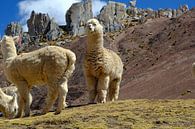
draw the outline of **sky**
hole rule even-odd
[[[82,0],[4,0],[1,2],[0,15],[0,36],[4,36],[4,31],[7,25],[12,22],[18,22],[23,25],[24,30],[27,31],[26,23],[27,19],[29,19],[31,11],[34,10],[37,12],[48,13],[50,17],[53,17],[57,23],[61,25],[66,24],[65,21],[65,12],[69,9],[72,4],[76,2],[80,2]],[[195,7],[195,0],[137,0],[137,7],[140,8],[151,8],[155,10],[159,9],[160,8],[172,8],[176,9],[177,8],[181,5],[187,4],[190,8]],[[94,15],[98,15],[97,14],[100,10],[108,1],[109,0],[92,0],[93,2],[93,11]],[[111,0],[114,1],[119,2],[127,4],[128,7],[129,5],[129,0]]]

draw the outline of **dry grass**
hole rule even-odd
[[[124,101],[119,101],[111,103],[91,105],[71,108],[68,108],[58,115],[54,115],[53,112],[47,114],[42,116],[34,116],[27,118],[14,119],[10,120],[2,119],[0,121],[0,128],[5,129],[11,128],[20,129],[28,128],[29,129],[43,129],[47,128],[47,129],[51,128],[62,129],[87,129],[85,128],[94,129],[154,129],[191,129],[195,128],[195,100],[126,100]]]

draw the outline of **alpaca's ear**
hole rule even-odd
[[[19,41],[19,36],[14,36],[13,39],[15,43],[18,43]]]

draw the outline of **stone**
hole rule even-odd
[[[92,0],[84,0],[84,1],[72,4],[72,5],[68,10],[65,16],[66,20],[66,24],[67,24],[66,26],[67,30],[69,33],[70,34],[75,36],[76,35],[81,35],[85,34],[85,24],[89,19],[93,18],[92,5]]]
[[[107,32],[111,32],[121,30],[123,27],[124,29],[123,21],[126,17],[127,16],[126,11],[125,5],[126,7],[126,5],[122,3],[109,1],[107,5],[102,8],[99,15],[97,17],[100,22],[101,23],[102,23],[104,27],[104,31]]]
[[[22,26],[18,23],[16,22],[10,22],[12,23],[8,24],[6,29],[5,30],[5,34],[9,36],[18,36],[22,34],[23,32]]]
[[[184,13],[189,10],[188,5],[182,5],[184,6],[180,6],[177,10],[176,13],[177,17],[182,15]]]
[[[156,16],[156,14],[154,10],[150,8],[149,8],[145,10],[145,17],[148,19],[154,19]]]
[[[177,17],[177,11],[178,10],[174,9],[172,11],[172,17],[175,18]]]
[[[48,32],[46,34],[46,39],[50,41],[53,40],[55,40],[62,35],[63,31],[59,28],[58,24],[55,22],[53,18],[52,18],[49,23],[48,28]]]
[[[46,33],[48,25],[49,25],[50,19],[48,15],[49,14],[44,14],[40,13],[36,14],[35,11],[32,11],[30,18],[30,19],[27,20],[28,31],[30,36],[37,36],[44,35]]]
[[[35,11],[32,11],[30,18],[30,19],[27,20],[28,31],[30,36],[31,41],[38,42],[41,40],[46,39],[50,41],[50,40],[54,40],[58,38],[62,33],[61,30],[58,25],[54,20],[55,19],[50,19],[49,15],[47,14],[39,13],[35,13]]]
[[[131,7],[136,7],[136,0],[132,0],[129,2]]]

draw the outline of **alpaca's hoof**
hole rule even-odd
[[[100,101],[100,103],[106,103],[106,101]]]
[[[46,112],[44,112],[44,111],[40,113],[40,115],[44,115],[48,113]]]
[[[29,114],[25,114],[24,117],[29,117],[31,115]]]
[[[66,101],[63,108],[64,109],[68,107],[68,103]]]
[[[17,115],[13,118],[21,118],[21,115]]]
[[[97,101],[99,103],[106,103],[106,99],[104,98],[98,98]]]
[[[57,111],[53,114],[56,115],[57,115],[61,113],[61,111]]]

